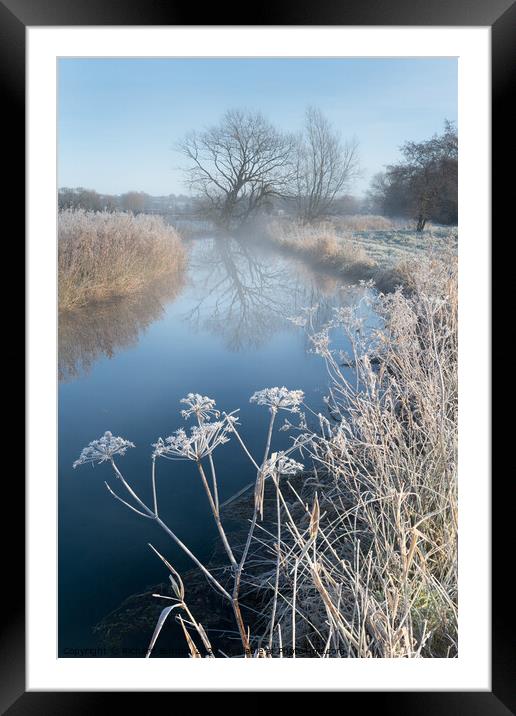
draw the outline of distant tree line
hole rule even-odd
[[[348,193],[353,181],[360,173],[357,139],[342,140],[338,132],[318,108],[308,107],[303,128],[298,134],[281,132],[258,112],[231,110],[225,113],[219,123],[202,131],[189,132],[176,147],[186,159],[186,176],[190,195],[151,196],[143,192],[132,191],[119,195],[108,195],[82,188],[63,188],[59,190],[59,208],[80,208],[96,211],[124,210],[134,213],[157,213],[208,217],[225,228],[244,222],[260,213],[283,213],[294,216],[304,223],[311,223],[332,215],[366,213],[413,219],[421,232],[428,221],[446,224],[457,223],[458,140],[456,125],[446,120],[442,134],[420,142],[408,141],[400,148],[402,159],[374,177],[366,197],[360,200]]]
[[[102,194],[90,189],[79,187],[73,188],[63,187],[58,190],[58,209],[83,209],[89,211],[128,211],[135,214],[142,213],[171,214],[176,216],[199,217],[206,214],[206,206],[200,197],[182,194],[173,194],[158,196],[151,195],[144,192],[129,192],[120,195]],[[331,208],[331,215],[350,215],[370,213],[372,205],[370,198],[355,197],[349,194],[343,194],[334,198]],[[271,198],[262,208],[265,213],[295,215],[295,209],[292,199],[288,197],[276,196]]]
[[[199,213],[199,200],[195,197],[187,196],[183,194],[175,195],[153,196],[144,192],[132,191],[120,195],[102,194],[98,193],[94,190],[80,187],[74,188],[63,187],[58,190],[58,209],[82,209],[90,211],[126,211],[134,214],[147,213],[186,215],[194,215]]]

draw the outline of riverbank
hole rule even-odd
[[[439,227],[429,226],[427,230],[419,233],[408,227],[381,217],[351,217],[351,221],[339,220],[330,220],[311,225],[305,225],[292,221],[272,221],[267,224],[264,234],[265,239],[282,252],[296,256],[318,267],[349,280],[372,280],[380,291],[393,292],[398,284],[412,289],[412,275],[418,261],[428,259],[438,261],[448,257],[455,258],[457,251],[457,230],[453,227]]]
[[[356,310],[337,313],[329,329],[311,336],[313,348],[327,364],[330,384],[327,416],[303,445],[304,461],[314,467],[300,489],[293,490],[285,477],[278,485],[282,508],[278,530],[262,533],[252,560],[260,569],[249,581],[249,587],[262,595],[263,623],[273,648],[288,644],[304,653],[311,649],[321,655],[371,658],[457,657],[458,651],[457,558],[457,261],[424,257],[411,265],[411,289],[373,297],[374,311],[384,320],[381,330],[365,336]],[[353,344],[355,374],[350,377],[342,367],[350,364],[332,344],[337,331],[349,337]],[[273,632],[274,625],[281,625],[281,634]]]
[[[146,288],[154,281],[165,276],[170,276],[172,281],[182,275],[186,266],[187,254],[178,232],[171,226],[166,225],[161,217],[145,215],[134,216],[123,212],[88,212],[81,210],[66,210],[59,213],[58,224],[58,301],[59,311],[71,310],[94,302],[133,294]]]

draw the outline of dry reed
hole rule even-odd
[[[266,237],[279,248],[298,255],[316,265],[343,273],[349,276],[356,276],[362,278],[370,277],[375,265],[364,250],[357,243],[338,236],[332,223],[328,222],[322,222],[316,225],[305,225],[300,223],[273,221],[267,226]]]
[[[363,214],[357,214],[355,215],[347,215],[340,217],[332,217],[332,224],[338,232],[357,231],[388,231],[406,228],[415,228],[415,222],[405,219],[392,218],[379,215]]]
[[[262,539],[262,574],[250,581],[253,589],[270,594],[270,601],[262,606],[264,624],[274,611],[284,640],[303,654],[349,657],[456,657],[458,648],[457,623],[457,286],[456,263],[428,262],[412,266],[412,289],[408,295],[401,290],[374,298],[374,307],[384,320],[382,330],[364,337],[360,320],[354,311],[342,311],[331,328],[344,330],[353,346],[352,356],[344,358],[332,350],[327,331],[313,337],[314,347],[326,360],[331,380],[328,418],[322,418],[319,434],[304,442],[303,453],[312,460],[314,472],[306,478],[299,494],[286,483],[281,488],[285,506],[281,547],[273,537]],[[278,587],[276,571],[278,548],[281,553],[281,579]],[[343,366],[353,364],[356,372],[352,380],[347,377]],[[278,637],[272,646],[279,650]]]
[[[58,300],[60,310],[72,309],[90,302],[137,292],[158,277],[167,274],[179,274],[185,268],[186,254],[178,234],[173,227],[165,225],[161,217],[142,215],[135,216],[120,212],[88,212],[81,210],[66,210],[59,213],[58,228],[58,275],[59,279]]]

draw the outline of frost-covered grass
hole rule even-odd
[[[282,534],[282,570],[277,590],[273,589],[275,569],[273,557],[254,582],[258,589],[269,589],[269,601],[263,608],[266,615],[272,610],[275,590],[281,594],[277,616],[285,643],[312,645],[322,654],[356,657],[457,657],[457,607],[457,261],[422,258],[412,264],[410,293],[400,288],[389,294],[372,295],[373,308],[384,321],[381,330],[365,335],[358,311],[345,309],[338,312],[331,326],[311,338],[315,349],[327,363],[330,381],[327,420],[322,420],[320,431],[303,445],[303,461],[315,468],[298,492],[297,507],[285,485],[284,492],[290,504]],[[352,345],[351,355],[343,355],[332,347],[336,332],[344,331]],[[355,375],[351,377],[342,366],[355,366]],[[308,427],[301,422],[299,435],[305,435]],[[272,552],[273,538],[267,540]]]
[[[457,255],[458,236],[457,227],[442,227],[431,225],[424,231],[419,233],[412,228],[403,227],[402,222],[380,217],[360,217],[327,220],[314,225],[308,225],[286,220],[270,222],[266,228],[266,238],[277,247],[322,267],[356,279],[373,280],[383,290],[392,290],[399,284],[409,280],[410,267],[423,256],[438,261],[445,257],[453,258]],[[383,228],[363,228],[374,226],[381,226],[384,220]]]
[[[161,217],[142,215],[136,216],[120,212],[87,212],[83,210],[67,210],[60,212],[58,222],[58,282],[59,310],[72,309],[92,301],[130,294],[140,290],[156,278],[168,274],[178,274],[183,271],[186,261],[186,253],[178,233],[173,227],[165,225]]]
[[[349,215],[338,217],[332,217],[330,220],[338,233],[353,231],[390,231],[394,230],[416,228],[411,226],[414,222],[404,219],[392,218],[379,215],[368,215],[359,214],[355,215]]]
[[[399,261],[417,257],[426,254],[436,255],[445,252],[457,253],[458,233],[456,227],[439,227],[432,226],[419,233],[412,229],[407,229],[355,231],[343,238],[364,250],[369,257],[379,266],[383,267],[392,266]]]
[[[309,310],[294,321],[307,329],[315,352],[327,363],[329,385],[326,414],[312,412],[302,391],[278,387],[260,389],[250,399],[264,415],[264,447],[252,455],[241,435],[236,410],[225,414],[210,397],[190,393],[183,401],[182,417],[194,424],[156,441],[149,455],[150,500],[142,499],[126,481],[118,460],[134,444],[108,432],[85,447],[74,466],[90,463],[107,463],[116,478],[105,486],[118,502],[163,530],[171,540],[165,556],[153,549],[170,578],[170,593],[153,595],[164,604],[149,646],[149,656],[168,617],[174,617],[183,632],[190,655],[195,658],[219,656],[212,644],[213,635],[202,626],[203,614],[192,614],[183,582],[174,567],[174,550],[185,552],[220,597],[220,607],[234,616],[233,644],[239,657],[303,656],[361,658],[457,657],[457,261],[422,257],[410,266],[410,292],[399,288],[388,294],[368,292],[366,299],[381,320],[379,329],[365,331],[359,307],[338,309],[329,325],[314,335]],[[219,534],[224,562],[213,566],[202,563],[164,518],[159,499],[159,480],[168,460],[188,460],[203,487]],[[251,517],[243,522],[244,539],[229,539],[218,492],[226,477],[217,464],[218,446],[229,442],[244,453],[257,472],[252,488]],[[284,452],[275,451],[277,429],[291,433],[292,446]],[[332,347],[342,331],[353,349],[346,356]],[[272,515],[263,516],[266,487],[272,491]]]
[[[375,263],[358,243],[350,240],[346,237],[338,235],[332,223],[328,222],[322,222],[316,225],[305,225],[300,223],[288,221],[273,221],[267,225],[265,234],[267,239],[280,249],[297,255],[321,267],[344,272],[362,278],[370,277]]]

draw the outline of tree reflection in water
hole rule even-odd
[[[300,314],[304,308],[311,308],[313,328],[317,330],[331,319],[333,307],[357,303],[364,290],[360,287],[342,286],[342,279],[314,269],[292,258],[264,249],[252,242],[222,237],[214,239],[199,239],[194,241],[190,254],[187,290],[183,281],[176,278],[161,281],[146,292],[127,298],[103,302],[59,316],[59,348],[58,371],[60,381],[72,380],[88,372],[96,360],[104,356],[111,358],[118,351],[135,345],[147,327],[164,316],[167,309],[164,305],[172,302],[181,292],[181,309],[186,304],[187,310],[179,317],[195,331],[213,333],[223,341],[226,349],[232,352],[258,348],[266,344],[277,331],[297,330],[289,319]]]
[[[313,324],[316,329],[328,322],[335,306],[355,303],[364,289],[358,287],[342,286],[342,278],[315,270],[303,263],[276,253],[265,252],[254,244],[230,238],[219,238],[205,241],[197,247],[190,264],[190,270],[194,280],[194,295],[192,307],[185,316],[195,330],[212,332],[222,338],[227,349],[233,352],[261,347],[279,330],[294,329],[290,318],[299,315],[304,308],[313,308]]]

